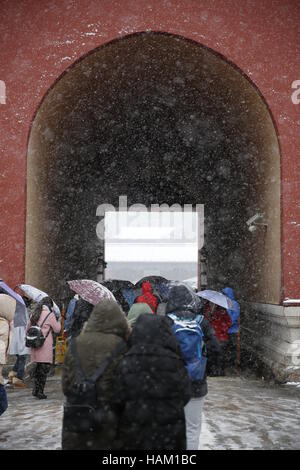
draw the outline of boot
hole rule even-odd
[[[40,399],[46,399],[47,397],[44,393],[44,388],[46,384],[47,376],[48,371],[49,373],[50,366],[49,364],[39,363],[38,362],[37,367],[35,373],[35,384],[34,389],[36,393],[33,395]]]
[[[15,376],[12,380],[12,385],[13,383],[14,388],[26,388],[26,386],[24,382],[20,379],[16,377]]]
[[[9,383],[13,383],[13,377],[14,379],[17,375],[17,373],[16,372],[12,370],[12,371],[9,372],[8,377],[8,381]]]

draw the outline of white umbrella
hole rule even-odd
[[[96,305],[103,300],[112,300],[117,301],[111,291],[104,286],[97,282],[93,280],[82,279],[84,280],[78,280],[68,281],[70,288],[75,292],[80,295],[81,298],[86,301],[93,305]]]
[[[182,282],[185,284],[187,284],[191,287],[193,288],[191,289],[197,289],[198,287],[198,278],[197,276],[195,277],[183,280]]]
[[[43,298],[48,297],[48,294],[33,286],[25,284],[21,284],[17,286],[26,294],[26,296],[30,299],[31,299],[36,302],[40,302]],[[53,309],[56,315],[60,317],[61,314],[60,310],[56,303],[53,300]]]
[[[233,303],[230,298],[223,294],[219,292],[212,290],[204,290],[199,292],[198,291],[197,296],[198,296],[209,301],[226,309],[235,310],[235,307]]]

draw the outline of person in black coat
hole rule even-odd
[[[202,424],[202,413],[205,397],[208,392],[206,372],[204,378],[205,379],[191,382],[191,399],[185,408],[185,412],[187,432],[187,450],[198,450]],[[174,287],[170,290],[168,302],[166,308],[166,315],[175,314],[179,319],[194,320],[199,315],[203,315],[203,304],[199,297],[185,285],[179,285]],[[221,347],[208,320],[202,317],[200,324],[203,334],[205,349],[203,353],[208,357],[218,357],[221,353]]]
[[[116,372],[115,395],[117,404],[121,411],[121,415],[116,449],[123,450],[186,450],[186,437],[184,407],[190,398],[190,386],[187,372],[181,354],[180,348],[171,328],[172,322],[166,317],[159,317],[152,314],[141,314],[137,320],[129,339],[130,348],[122,360]]]
[[[85,323],[89,320],[91,314],[94,306],[88,302],[81,298],[79,298],[76,303],[70,326],[67,333],[67,338],[74,337],[72,338],[79,336]]]

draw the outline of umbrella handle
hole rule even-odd
[[[62,320],[61,325],[61,329],[63,333],[64,330],[64,325],[66,310],[65,312],[65,307],[62,307],[61,316]]]
[[[239,325],[238,334],[237,351],[237,366],[238,372],[240,375],[241,371],[241,344],[240,327],[240,316],[239,319]]]

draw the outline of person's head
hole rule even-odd
[[[136,321],[140,315],[146,313],[153,314],[153,313],[149,305],[145,303],[137,303],[133,304],[129,311],[127,319],[128,319],[130,325],[132,326]]]
[[[103,300],[93,308],[92,312],[85,326],[84,333],[100,333],[117,335],[126,340],[128,339],[130,332],[130,327],[125,315],[118,303],[112,300]]]
[[[200,313],[202,308],[202,303],[199,297],[188,287],[184,284],[180,284],[171,288],[166,308],[166,314],[172,313],[176,313],[189,312],[196,315]]]
[[[132,330],[130,337],[130,345],[143,344],[150,344],[154,347],[156,345],[175,350],[178,351],[178,343],[173,333],[172,328],[173,323],[171,319],[166,316],[158,316],[151,314],[141,314],[137,319]]]
[[[46,309],[50,312],[52,312],[53,308],[53,300],[49,297],[45,297],[40,301],[38,302],[34,309],[33,313],[31,317],[31,323],[32,325],[36,325],[38,322],[40,318],[43,308],[48,308]]]
[[[79,298],[76,302],[74,312],[74,316],[82,318],[86,322],[89,318],[94,306],[88,302],[81,298]]]
[[[32,302],[32,300],[25,296],[22,296],[23,299],[25,304],[26,308],[29,308],[31,306]]]
[[[42,299],[40,303],[42,304],[40,305],[47,307],[49,310],[50,311],[54,310],[53,309],[54,304],[52,299],[50,297],[46,297]]]

